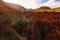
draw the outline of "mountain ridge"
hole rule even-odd
[[[35,11],[38,10],[38,11],[41,10],[41,11],[44,10],[45,12],[47,10],[51,12],[56,11],[57,12],[57,10],[54,9],[60,9],[60,7],[53,8],[53,9],[47,6],[42,6],[35,9],[26,9],[26,8],[24,8],[23,6],[17,4],[9,3],[8,2],[4,2],[2,0],[0,0],[0,4],[2,7],[5,7],[6,10],[5,11],[8,11],[8,10],[12,12],[24,12],[24,11]],[[47,9],[45,10],[45,9]],[[60,12],[60,10],[59,11]]]

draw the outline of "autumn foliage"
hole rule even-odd
[[[28,11],[28,9],[23,8],[23,10],[20,10],[20,7],[18,11],[15,6],[15,8],[13,8],[15,5],[12,7],[11,4],[5,5],[3,6],[3,4],[0,4],[0,40],[60,40],[60,12],[54,11],[54,9],[51,9],[49,8],[50,11],[42,11],[43,10],[39,11],[40,9],[36,11],[36,10],[33,10],[32,11],[30,10]],[[7,6],[10,5],[8,8]],[[48,10],[47,8],[44,8]],[[53,10],[52,12],[51,10]],[[18,7],[18,6],[16,5]],[[23,11],[23,10],[25,10]],[[51,11],[51,12],[50,12]]]

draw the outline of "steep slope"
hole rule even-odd
[[[17,7],[15,7],[15,4],[12,5],[12,4],[9,3],[9,4],[2,1],[0,1],[0,29],[2,27],[2,30],[1,30],[2,33],[2,30],[3,30],[3,32],[4,32],[3,34],[1,33],[2,35],[4,35],[3,38],[5,36],[4,33],[6,33],[6,31],[9,32],[11,34],[11,32],[13,32],[14,31],[14,28],[13,29],[11,25],[7,24],[10,23],[10,21],[12,21],[13,20],[14,21],[14,19],[16,19],[18,15],[15,14],[20,14],[20,12],[24,11],[25,9],[21,6],[21,10],[20,7],[16,5]],[[21,40],[22,37],[16,32],[15,36],[16,35],[17,40]],[[5,40],[5,38],[2,39],[2,40]],[[8,4],[8,5],[7,5]],[[10,35],[11,36],[11,35]],[[21,38],[20,38],[21,37]],[[11,40],[11,39],[10,40]]]
[[[14,9],[21,12],[25,11],[26,9],[20,5],[16,4],[9,3],[5,3],[8,9],[12,9],[10,10]]]
[[[15,4],[4,2],[1,0],[0,2],[0,6],[1,4],[3,8],[4,7],[10,11],[14,12],[19,11],[21,12],[27,10],[25,8],[20,5],[16,4]]]

